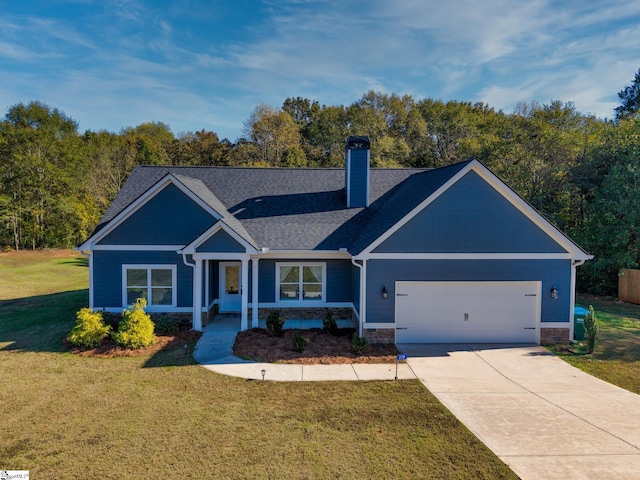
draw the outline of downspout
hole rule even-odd
[[[569,314],[570,324],[570,336],[569,340],[570,342],[574,340],[575,331],[574,320],[575,299],[576,289],[576,281],[577,267],[578,267],[585,263],[585,260],[575,260],[572,262],[571,281],[571,285],[570,310]]]
[[[194,325],[194,318],[196,314],[195,312],[197,307],[196,306],[195,284],[196,270],[196,264],[195,262],[192,264],[187,261],[186,255],[182,250],[177,252],[182,254],[183,263],[187,266],[193,268],[193,277],[192,308],[192,330]]]
[[[192,264],[187,262],[186,257],[187,254],[180,252],[182,255],[183,261],[185,265],[195,269],[195,262]]]
[[[354,257],[351,257],[351,263],[360,269],[360,285],[359,306],[358,313],[360,318],[359,325],[359,336],[362,337],[363,335],[363,325],[365,321],[365,303],[364,299],[365,291],[365,284],[364,265],[367,260],[362,260],[363,264],[359,264],[356,262]]]

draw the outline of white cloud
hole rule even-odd
[[[546,102],[552,99],[573,100],[579,110],[609,117],[617,99],[615,94],[632,80],[640,57],[640,3],[636,0],[576,2],[572,0],[496,0],[402,1],[372,0],[365,6],[354,0],[266,0],[243,13],[230,10],[239,6],[195,0],[163,7],[148,0],[109,0],[104,4],[78,3],[77,8],[91,9],[82,22],[70,18],[5,15],[0,21],[0,55],[12,68],[0,73],[0,80],[12,82],[5,90],[20,99],[43,99],[77,116],[84,128],[116,128],[150,120],[167,122],[178,131],[208,128],[235,139],[254,106],[264,102],[278,107],[287,96],[305,96],[327,104],[349,104],[371,89],[389,93],[409,94],[417,99],[426,97],[472,101],[480,100],[509,112],[519,100]],[[223,18],[233,18],[233,28],[228,28]],[[19,101],[8,97],[8,105]],[[58,0],[66,4],[77,0]]]

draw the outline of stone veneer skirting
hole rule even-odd
[[[391,328],[387,329],[387,328],[382,329],[378,328],[379,329],[363,329],[363,336],[372,344],[391,344],[395,343],[395,329]]]
[[[568,344],[570,341],[570,332],[569,328],[541,328],[540,335],[540,345],[561,344]]]
[[[272,311],[279,311],[282,317],[286,319],[307,320],[320,320],[325,318],[328,312],[331,312],[335,320],[356,320],[354,313],[352,308],[340,308],[318,307],[314,308],[294,307],[292,308],[259,308],[258,315],[259,319],[266,319]],[[252,319],[252,309],[249,307],[248,319]]]
[[[335,320],[345,320],[352,321],[354,326],[358,329],[358,319],[351,307],[339,308],[324,307],[304,308],[297,307],[289,308],[285,307],[281,308],[259,308],[258,316],[261,321],[265,320],[271,311],[279,311],[283,318],[291,320],[323,320],[326,316],[328,312],[331,312]],[[214,305],[212,309],[207,312],[203,312],[202,317],[203,325],[208,324],[218,313],[218,305]],[[252,315],[252,308],[248,307],[248,319],[249,327],[251,327]],[[188,316],[191,322],[192,315],[189,312]],[[241,312],[237,312],[238,317]]]

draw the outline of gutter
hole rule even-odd
[[[358,311],[360,319],[359,326],[359,336],[362,337],[363,335],[363,324],[365,320],[366,316],[366,310],[364,298],[365,292],[365,284],[366,282],[364,272],[364,267],[366,260],[362,260],[363,264],[362,265],[357,263],[354,257],[351,257],[351,263],[360,269],[360,283],[359,307]]]
[[[187,263],[186,254],[181,251],[176,252],[179,253],[181,253],[183,261],[183,262],[185,265],[195,269],[196,264],[195,263],[195,262],[192,264],[188,262]]]

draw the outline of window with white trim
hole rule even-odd
[[[276,274],[278,280],[276,286],[276,302],[325,302],[326,268],[324,263],[276,263]]]
[[[128,306],[133,304],[137,298],[146,298],[148,307],[176,307],[176,285],[177,269],[176,265],[123,265],[123,305]]]

